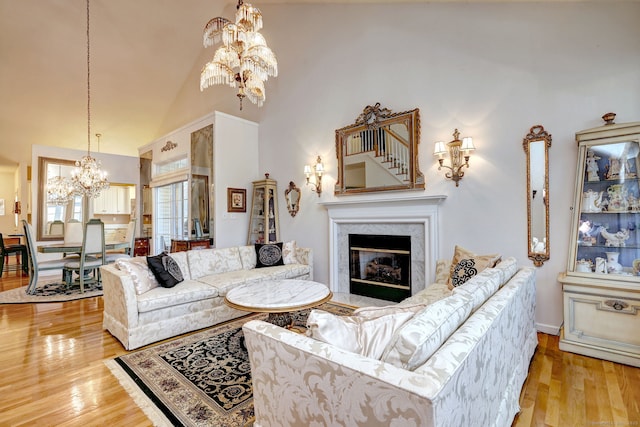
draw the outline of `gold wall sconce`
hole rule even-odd
[[[306,176],[306,181],[307,185],[312,185],[312,191],[317,193],[319,198],[322,189],[321,184],[322,176],[324,169],[320,156],[318,156],[312,171],[311,165],[304,165],[304,172]],[[310,178],[313,172],[315,179],[315,183],[311,182]]]
[[[465,174],[462,168],[469,167],[470,152],[475,150],[472,137],[466,137],[461,141],[459,138],[460,134],[457,128],[453,133],[454,139],[446,144],[442,141],[435,142],[434,155],[438,157],[439,166],[438,171],[444,167],[451,171],[445,173],[446,178],[453,180],[458,188],[459,182]],[[450,166],[444,165],[444,156],[449,152],[450,162]]]

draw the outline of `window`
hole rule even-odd
[[[155,164],[155,172],[154,176],[169,174],[170,173],[179,170],[188,168],[187,157],[181,158],[176,160],[161,164]]]
[[[172,237],[185,238],[189,236],[188,231],[188,181],[182,181],[160,186],[155,188],[156,214],[154,221],[155,230],[154,237],[155,253],[159,253],[165,250],[169,251]]]
[[[50,223],[54,221],[58,221],[67,222],[72,219],[82,222],[83,221],[82,214],[82,196],[74,196],[73,200],[69,204],[63,205],[46,205],[46,213],[47,223]],[[70,209],[68,213],[66,211]]]

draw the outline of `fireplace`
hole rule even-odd
[[[349,234],[349,241],[350,261],[349,265],[350,293],[365,296],[396,302],[400,302],[411,295],[411,236],[359,234]]]
[[[384,197],[350,197],[320,203],[328,210],[329,222],[330,252],[329,256],[330,278],[330,289],[335,293],[351,293],[350,274],[349,265],[351,261],[349,235],[356,234],[367,235],[410,236],[410,244],[409,265],[406,269],[410,284],[409,295],[413,295],[425,288],[428,283],[432,283],[435,275],[435,262],[438,258],[439,238],[438,233],[440,228],[439,223],[438,206],[447,196],[409,195],[400,193],[393,195],[389,194]]]

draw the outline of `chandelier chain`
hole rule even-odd
[[[91,115],[90,76],[90,9],[89,0],[86,1],[87,6],[86,10],[87,16],[86,20],[87,22],[86,30],[87,42],[87,125],[88,147],[87,154],[89,157],[90,153],[91,129]]]

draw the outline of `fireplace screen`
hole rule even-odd
[[[411,257],[411,241],[410,236],[349,234],[350,260],[350,292],[354,294],[398,302],[411,295],[410,267]]]

